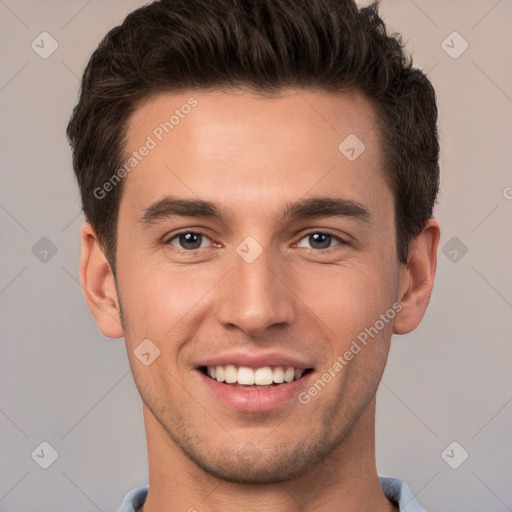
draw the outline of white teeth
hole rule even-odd
[[[235,383],[237,380],[238,376],[238,372],[235,366],[233,365],[227,365],[225,368],[224,377],[225,375],[225,381],[228,383]]]
[[[255,385],[269,385],[273,383],[273,370],[269,367],[264,367],[256,370],[254,379]]]
[[[245,367],[240,367],[238,371],[238,383],[244,385],[254,385],[255,381],[255,373],[251,368]]]
[[[282,367],[275,367],[273,373],[273,379],[274,383],[283,383],[284,381],[284,371]]]
[[[284,367],[280,366],[274,367],[267,366],[259,368],[255,370],[251,368],[242,366],[238,368],[232,364],[222,365],[207,367],[207,375],[221,383],[225,382],[229,384],[233,384],[267,386],[273,383],[280,384],[284,382],[288,383],[301,378],[305,370],[291,367]]]
[[[284,373],[284,378],[285,382],[291,382],[294,380],[295,372],[294,368],[292,367],[288,367]]]

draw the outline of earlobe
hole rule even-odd
[[[113,273],[95,232],[91,225],[87,221],[83,226],[81,235],[82,247],[82,252],[80,268],[80,278],[87,304],[96,321],[98,327],[102,334],[110,338],[118,338],[123,336],[118,299]]]
[[[422,320],[429,302],[433,287],[437,264],[437,252],[440,236],[440,229],[438,223],[433,219],[429,219],[421,233],[411,242],[408,260],[401,270],[398,299],[402,306],[401,311],[396,315],[393,330],[394,334],[405,334],[414,330]]]

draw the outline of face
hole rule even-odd
[[[275,482],[305,472],[342,444],[372,402],[387,358],[398,294],[400,271],[396,251],[393,197],[384,177],[383,161],[374,114],[363,95],[291,90],[272,96],[226,91],[182,93],[156,96],[139,107],[130,120],[127,138],[127,154],[138,151],[138,161],[125,179],[118,220],[117,291],[122,308],[123,329],[133,375],[147,411],[168,435],[168,440],[203,470],[220,478],[242,482]]]

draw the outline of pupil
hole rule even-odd
[[[316,248],[325,248],[329,247],[331,239],[331,236],[329,235],[324,234],[320,233],[316,233],[312,235],[310,235],[310,242],[313,247]],[[318,245],[315,247],[314,244]]]
[[[192,233],[188,233],[180,235],[180,242],[183,248],[188,249],[196,249],[200,247],[200,239],[201,235],[200,234]]]

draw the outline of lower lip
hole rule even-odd
[[[268,412],[280,408],[293,401],[297,401],[297,396],[306,386],[313,372],[308,373],[298,380],[262,389],[241,388],[221,383],[205,375],[199,369],[197,372],[207,388],[214,396],[219,401],[224,405],[229,408],[244,412]]]

